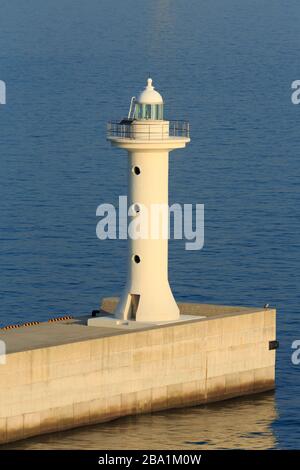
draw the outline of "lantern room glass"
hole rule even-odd
[[[136,103],[135,108],[134,118],[138,120],[146,119],[147,120],[163,120],[163,104],[144,104]]]

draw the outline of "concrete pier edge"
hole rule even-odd
[[[123,416],[204,404],[271,390],[275,387],[275,350],[270,349],[270,342],[276,340],[276,309],[237,307],[179,302],[180,314],[204,317],[197,320],[128,331],[100,327],[86,327],[86,317],[55,323],[42,323],[38,325],[11,331],[0,331],[0,337],[7,345],[6,364],[0,365],[0,444],[39,435],[112,420]],[[118,298],[104,298],[101,305],[102,312],[112,313]]]

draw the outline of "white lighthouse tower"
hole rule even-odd
[[[148,212],[148,236],[129,240],[127,281],[115,313],[115,317],[125,320],[134,320],[144,322],[154,322],[175,321],[179,319],[179,310],[172,293],[168,280],[168,237],[163,235],[163,230],[158,230],[151,215],[153,207],[168,207],[168,180],[169,152],[176,149],[185,147],[190,141],[189,134],[189,123],[181,121],[172,121],[164,120],[163,113],[164,104],[162,97],[154,88],[150,77],[146,87],[140,94],[138,98],[132,97],[128,118],[121,121],[108,124],[108,139],[113,146],[127,150],[129,159],[128,175],[130,218],[139,217],[142,208]]]

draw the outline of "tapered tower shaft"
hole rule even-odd
[[[127,279],[125,287],[114,315],[119,318],[147,322],[176,321],[179,317],[179,310],[171,291],[168,279],[168,188],[169,152],[174,149],[184,147],[190,141],[188,124],[178,121],[174,123],[163,119],[163,102],[159,93],[154,90],[151,78],[147,86],[138,99],[133,98],[129,114],[130,118],[119,123],[109,123],[108,138],[114,146],[128,150],[128,181],[130,213]],[[139,228],[139,233],[135,230],[131,232],[130,227]]]

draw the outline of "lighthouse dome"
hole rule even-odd
[[[163,100],[162,97],[159,92],[157,92],[152,84],[152,79],[148,78],[147,82],[147,86],[145,88],[140,94],[137,100],[138,103],[143,104],[163,104]]]
[[[141,92],[139,96],[135,101],[134,114],[134,118],[138,120],[163,120],[163,100],[161,95],[154,88],[152,84],[152,79],[148,77],[146,88]]]

